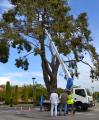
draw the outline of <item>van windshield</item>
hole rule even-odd
[[[85,90],[83,89],[76,89],[75,92],[75,94],[80,95],[78,96],[86,97]]]

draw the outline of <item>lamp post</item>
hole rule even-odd
[[[33,82],[33,105],[35,101],[35,86],[34,88],[35,80],[37,78],[34,77],[32,78]]]

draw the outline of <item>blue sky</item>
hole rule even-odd
[[[93,39],[94,39],[93,44],[96,48],[96,50],[98,53],[99,55],[99,13],[98,15],[99,7],[99,0],[69,0],[69,3],[71,7],[71,12],[75,17],[82,12],[86,12],[88,16],[89,29],[91,30],[91,35]],[[99,91],[99,82],[97,82],[91,83],[90,80],[89,75],[88,77],[89,70],[88,66],[82,65],[80,63],[80,67],[81,75],[78,80],[75,80],[75,83],[86,87],[90,87],[94,86],[96,88],[94,89]],[[91,59],[87,58],[88,61],[91,61],[89,60]]]
[[[12,49],[11,49],[10,53],[11,53],[9,60],[10,61],[6,64],[4,64],[0,63],[0,84],[5,84],[8,79],[11,83],[12,84],[24,85],[25,84],[32,84],[32,77],[36,77],[36,79],[37,83],[41,83],[44,84],[42,75],[42,71],[41,67],[40,58],[38,56],[36,57],[29,56],[30,66],[28,71],[24,71],[15,67],[14,65],[15,63],[14,59],[17,58],[16,50]],[[99,9],[98,4],[99,6],[99,0],[69,0],[69,3],[71,7],[71,12],[75,17],[82,12],[87,12],[88,16],[89,27],[92,32],[92,34],[91,34],[94,40],[94,42],[93,43],[96,48],[96,49],[99,54],[99,40],[98,42],[99,34],[99,17],[98,13]],[[75,79],[74,82],[77,86],[78,85],[91,88],[93,86],[96,88],[94,89],[99,91],[99,82],[97,82],[91,83],[91,79],[89,77],[89,67],[85,65],[81,64],[79,64],[80,75],[79,79]],[[0,0],[0,13],[7,9],[5,8],[9,8],[12,6],[6,1],[8,0]],[[66,81],[60,76],[58,76],[58,87],[60,87],[65,88],[66,84]],[[89,61],[91,60],[87,57],[86,60]],[[1,14],[0,16],[1,18]]]
[[[83,12],[87,12],[88,16],[89,27],[92,32],[92,36],[94,40],[94,44],[96,48],[98,53],[99,53],[99,49],[98,45],[99,47],[99,42],[98,37],[99,39],[99,33],[98,35],[99,31],[99,15],[98,14],[99,8],[98,4],[99,6],[99,0],[68,0],[70,1],[70,5],[72,9],[71,8],[71,12],[76,16],[80,13]]]

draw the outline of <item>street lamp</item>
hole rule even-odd
[[[33,82],[33,104],[35,100],[35,86],[34,88],[35,80],[37,78],[34,77],[32,78]]]

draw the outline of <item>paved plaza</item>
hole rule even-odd
[[[44,111],[40,112],[38,108],[37,110],[36,108],[31,111],[30,112],[27,108],[27,110],[12,108],[13,109],[9,108],[8,109],[6,108],[0,107],[0,120],[99,120],[99,104],[95,104],[97,105],[95,107],[90,109],[86,112],[76,112],[75,116],[68,115],[66,116],[62,116],[52,117],[50,116],[50,112],[48,111]]]

